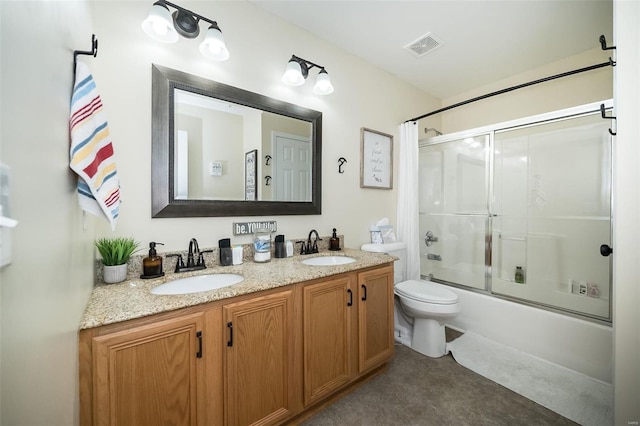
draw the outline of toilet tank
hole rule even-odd
[[[401,242],[395,242],[393,243],[369,243],[361,245],[361,250],[369,252],[384,253],[398,257],[398,259],[394,263],[394,285],[404,281],[405,281],[406,273],[406,244]]]

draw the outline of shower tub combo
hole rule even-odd
[[[462,310],[451,326],[472,331],[601,380],[611,383],[612,342],[611,323],[611,257],[606,256],[611,245],[612,150],[609,120],[603,120],[602,104],[609,109],[613,102],[607,101],[419,141],[419,216],[421,236],[420,269],[423,278],[450,285],[459,296]]]

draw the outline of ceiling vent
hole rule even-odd
[[[435,35],[433,33],[429,32],[403,47],[416,57],[421,57],[437,49],[445,43]]]

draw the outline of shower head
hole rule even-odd
[[[427,131],[434,131],[436,134],[436,136],[439,136],[443,134],[443,133],[434,128],[425,128],[425,134],[429,132]]]

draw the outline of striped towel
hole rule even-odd
[[[97,92],[96,85],[86,65],[78,61],[76,68],[75,83],[71,101],[70,126],[71,145],[70,150],[70,167],[78,176],[77,190],[81,209],[92,214],[106,218],[114,231],[119,212],[120,200],[119,181],[117,173],[113,147],[110,136],[106,117],[100,97]]]

